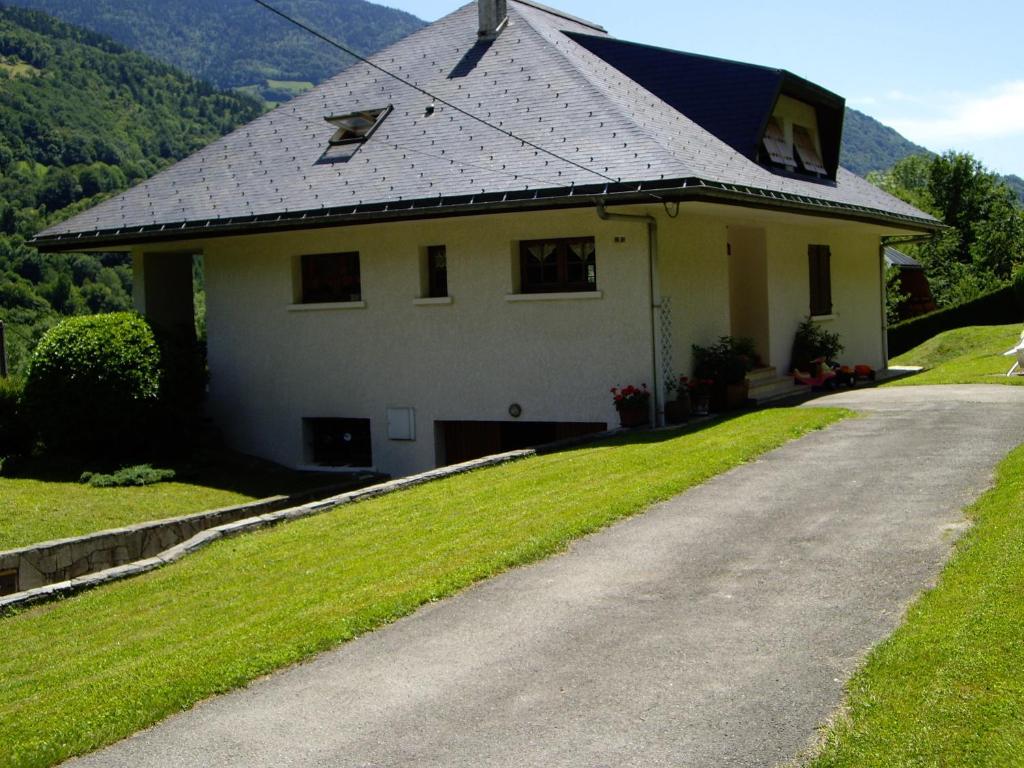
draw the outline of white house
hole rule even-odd
[[[785,374],[795,327],[809,313],[842,335],[848,362],[885,367],[882,238],[930,232],[938,222],[838,166],[844,100],[788,72],[639,45],[610,38],[600,26],[524,0],[479,0],[359,64],[134,188],[42,233],[34,242],[46,251],[125,250],[134,255],[137,307],[159,325],[191,324],[191,256],[202,254],[206,277],[211,411],[235,448],[289,465],[369,466],[395,474],[617,424],[610,386],[648,383],[661,412],[667,380],[690,369],[690,347],[729,334],[754,338],[764,362]]]

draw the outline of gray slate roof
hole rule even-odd
[[[918,261],[906,254],[890,246],[884,247],[884,257],[888,266],[897,266],[906,269],[922,270],[925,268]]]
[[[746,158],[562,33],[605,34],[603,29],[522,0],[510,0],[508,26],[488,48],[476,45],[478,18],[474,2],[375,55],[372,61],[486,121],[589,169],[552,157],[441,104],[427,117],[431,98],[361,63],[221,139],[138,186],[41,233],[35,242],[48,249],[210,235],[263,224],[292,227],[354,222],[377,216],[427,216],[493,208],[582,204],[584,198],[601,197],[618,203],[657,188],[659,197],[675,200],[696,192],[763,206],[785,205],[931,228],[936,220],[841,168],[834,184],[780,176]],[[335,129],[325,117],[390,106],[395,108],[368,142],[351,147],[333,162],[323,160]]]

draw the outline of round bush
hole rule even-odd
[[[142,317],[131,312],[69,318],[52,329],[40,341],[30,364],[24,395],[26,410],[47,450],[82,455],[99,451],[106,455],[122,455],[135,452],[149,441],[149,428],[159,394],[161,355],[151,328]]]

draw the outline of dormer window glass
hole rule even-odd
[[[786,139],[785,133],[782,122],[776,117],[771,117],[768,122],[763,141],[764,146],[772,163],[790,168],[795,168],[797,164],[793,152],[793,147]]]
[[[368,110],[328,117],[324,119],[337,129],[335,133],[329,140],[329,145],[333,147],[366,141],[376,130],[393,108],[389,106],[381,109]]]
[[[804,170],[808,172],[823,175],[828,175],[823,163],[814,138],[809,129],[801,125],[793,124],[793,141],[796,153]]]

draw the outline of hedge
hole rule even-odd
[[[890,358],[900,355],[944,331],[967,326],[1003,325],[1024,321],[1024,279],[1018,275],[1014,283],[970,301],[930,313],[895,324],[888,329],[888,350]]]

